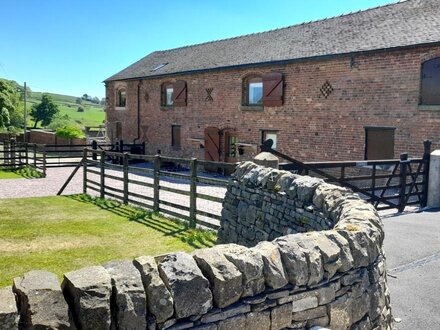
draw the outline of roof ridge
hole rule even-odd
[[[267,33],[291,28],[297,26],[301,26],[309,24],[321,22],[329,20],[348,16],[360,13],[396,5],[407,2],[413,1],[415,0],[390,0],[391,2],[386,4],[350,12],[344,14],[323,18],[304,22],[283,27],[268,30],[264,31],[246,34],[233,37],[218,39],[199,43],[178,47],[167,49],[155,51],[154,53],[162,53],[167,52],[200,46],[220,42],[238,39]]]

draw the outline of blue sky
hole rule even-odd
[[[102,81],[153,51],[167,49],[267,30],[333,16],[390,3],[392,0],[239,0],[126,0],[122,1],[102,0],[0,0],[0,30],[2,34],[0,45],[0,77],[15,80],[20,83],[26,81],[32,90],[65,94],[79,96],[85,93],[93,96],[104,97],[105,91]]]

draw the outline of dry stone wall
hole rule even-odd
[[[382,250],[383,232],[381,221],[375,210],[349,191],[330,185],[318,180],[295,176],[282,171],[270,170],[247,162],[240,165],[228,189],[219,236],[221,243],[212,248],[197,250],[191,254],[179,252],[157,257],[142,256],[134,260],[116,261],[67,273],[60,285],[54,275],[44,271],[33,271],[13,280],[13,286],[0,289],[0,329],[171,329],[225,330],[336,329],[391,329],[392,321],[384,255]],[[254,229],[258,215],[262,215],[264,235],[245,236],[244,231]],[[280,228],[264,224],[271,221],[278,221]],[[291,217],[283,221],[280,214]],[[242,244],[229,243],[230,238]],[[255,221],[249,214],[255,215]]]

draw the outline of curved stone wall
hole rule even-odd
[[[318,326],[334,329],[390,329],[392,320],[386,280],[385,260],[382,248],[383,232],[381,221],[373,208],[348,191],[316,180],[292,175],[286,172],[271,170],[247,162],[240,165],[228,189],[219,238],[224,244],[231,236],[243,245],[231,243],[218,245],[213,248],[198,250],[191,254],[175,253],[159,257],[140,257],[132,261],[115,261],[102,266],[90,267],[65,274],[61,286],[53,274],[43,271],[33,271],[13,280],[13,287],[0,289],[0,329],[34,328],[61,329],[183,329],[225,330],[306,329]],[[258,215],[263,215],[263,230],[268,236],[251,235],[245,238],[243,232],[256,227]],[[266,223],[280,218],[279,214],[290,215],[286,223],[279,222],[280,228]],[[233,235],[234,227],[238,235]]]

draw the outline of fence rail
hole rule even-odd
[[[228,181],[227,177],[213,177],[202,169],[208,164],[228,172],[232,172],[237,164],[204,161],[193,158],[189,159],[170,157],[132,154],[86,148],[83,152],[83,157],[69,178],[58,193],[60,195],[79,169],[83,167],[83,192],[88,193],[89,189],[102,198],[109,197],[120,201],[126,204],[132,204],[174,217],[188,221],[190,227],[202,226],[218,230],[222,204]],[[163,167],[171,162],[188,167],[181,172],[173,172]],[[150,167],[140,167],[131,165],[132,160],[140,160],[148,163]],[[108,160],[110,159],[122,160],[115,163]]]
[[[413,158],[409,159],[406,153],[401,154],[400,159],[367,161],[317,162],[308,162],[304,163],[273,149],[270,139],[261,146],[262,151],[269,152],[280,158],[288,161],[288,163],[281,164],[279,168],[301,174],[322,178],[328,182],[350,188],[370,202],[379,210],[397,208],[401,213],[407,205],[418,205],[425,208],[427,202],[427,198],[429,175],[429,166],[431,141],[424,141],[424,153],[422,158]]]

